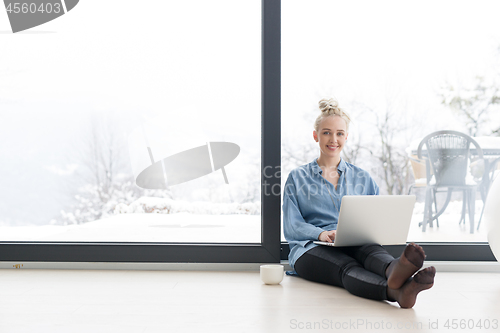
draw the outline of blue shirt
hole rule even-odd
[[[283,197],[283,221],[284,235],[290,246],[289,263],[293,269],[297,259],[307,251],[319,245],[313,243],[323,231],[336,230],[341,200],[344,195],[379,195],[379,187],[367,172],[341,159],[337,169],[340,176],[338,182],[337,189],[322,176],[323,171],[315,160],[310,163],[299,167],[291,171],[286,182]]]

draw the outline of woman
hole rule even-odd
[[[333,99],[324,99],[319,102],[321,113],[316,120],[313,133],[314,140],[319,143],[320,156],[310,163],[295,169],[289,174],[285,187],[283,202],[283,216],[284,234],[290,245],[289,262],[295,274],[312,281],[343,287],[352,294],[370,299],[396,301],[403,308],[413,308],[418,292],[432,287],[436,269],[432,267],[420,270],[425,258],[424,250],[414,243],[408,244],[400,257],[396,259],[377,243],[353,247],[334,247],[318,245],[312,242],[316,240],[332,242],[335,236],[341,200],[344,195],[379,195],[379,188],[367,172],[343,160],[340,155],[348,138],[350,118]]]

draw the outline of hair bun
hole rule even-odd
[[[338,116],[342,118],[346,123],[346,127],[349,131],[349,124],[351,120],[348,114],[342,109],[338,107],[338,103],[334,98],[326,99],[327,98],[319,100],[319,108],[321,111],[321,113],[316,119],[314,126],[315,131],[319,133],[319,126],[321,121],[327,117],[334,116]]]
[[[335,111],[339,110],[338,106],[338,102],[332,98],[328,99],[323,99],[319,101],[319,107],[322,113],[328,113],[331,111]]]

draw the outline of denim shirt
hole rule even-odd
[[[338,182],[337,189],[322,176],[323,171],[315,160],[310,163],[299,167],[291,171],[286,182],[283,197],[283,223],[284,235],[290,246],[289,263],[293,269],[297,259],[307,251],[319,245],[313,243],[323,231],[336,230],[341,200],[344,195],[379,195],[379,187],[367,172],[341,159],[337,169],[340,176]]]

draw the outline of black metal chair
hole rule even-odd
[[[475,145],[475,153],[481,160],[483,156],[482,150],[478,143],[471,137],[461,132],[445,130],[447,131],[437,131],[426,136],[420,143],[418,149],[418,159],[423,160],[424,153],[427,156],[426,163],[427,184],[426,189],[426,196],[424,212],[424,219],[422,223],[422,231],[425,231],[428,224],[432,227],[432,222],[436,219],[444,212],[448,205],[453,191],[463,191],[462,217],[459,223],[465,222],[465,215],[468,210],[470,225],[470,232],[474,233],[474,224],[475,194],[477,190],[478,184],[471,184],[466,181],[469,161],[471,157],[470,144]],[[432,204],[436,197],[436,194],[443,190],[447,191],[447,195],[445,203],[439,212],[433,215],[432,208]]]

